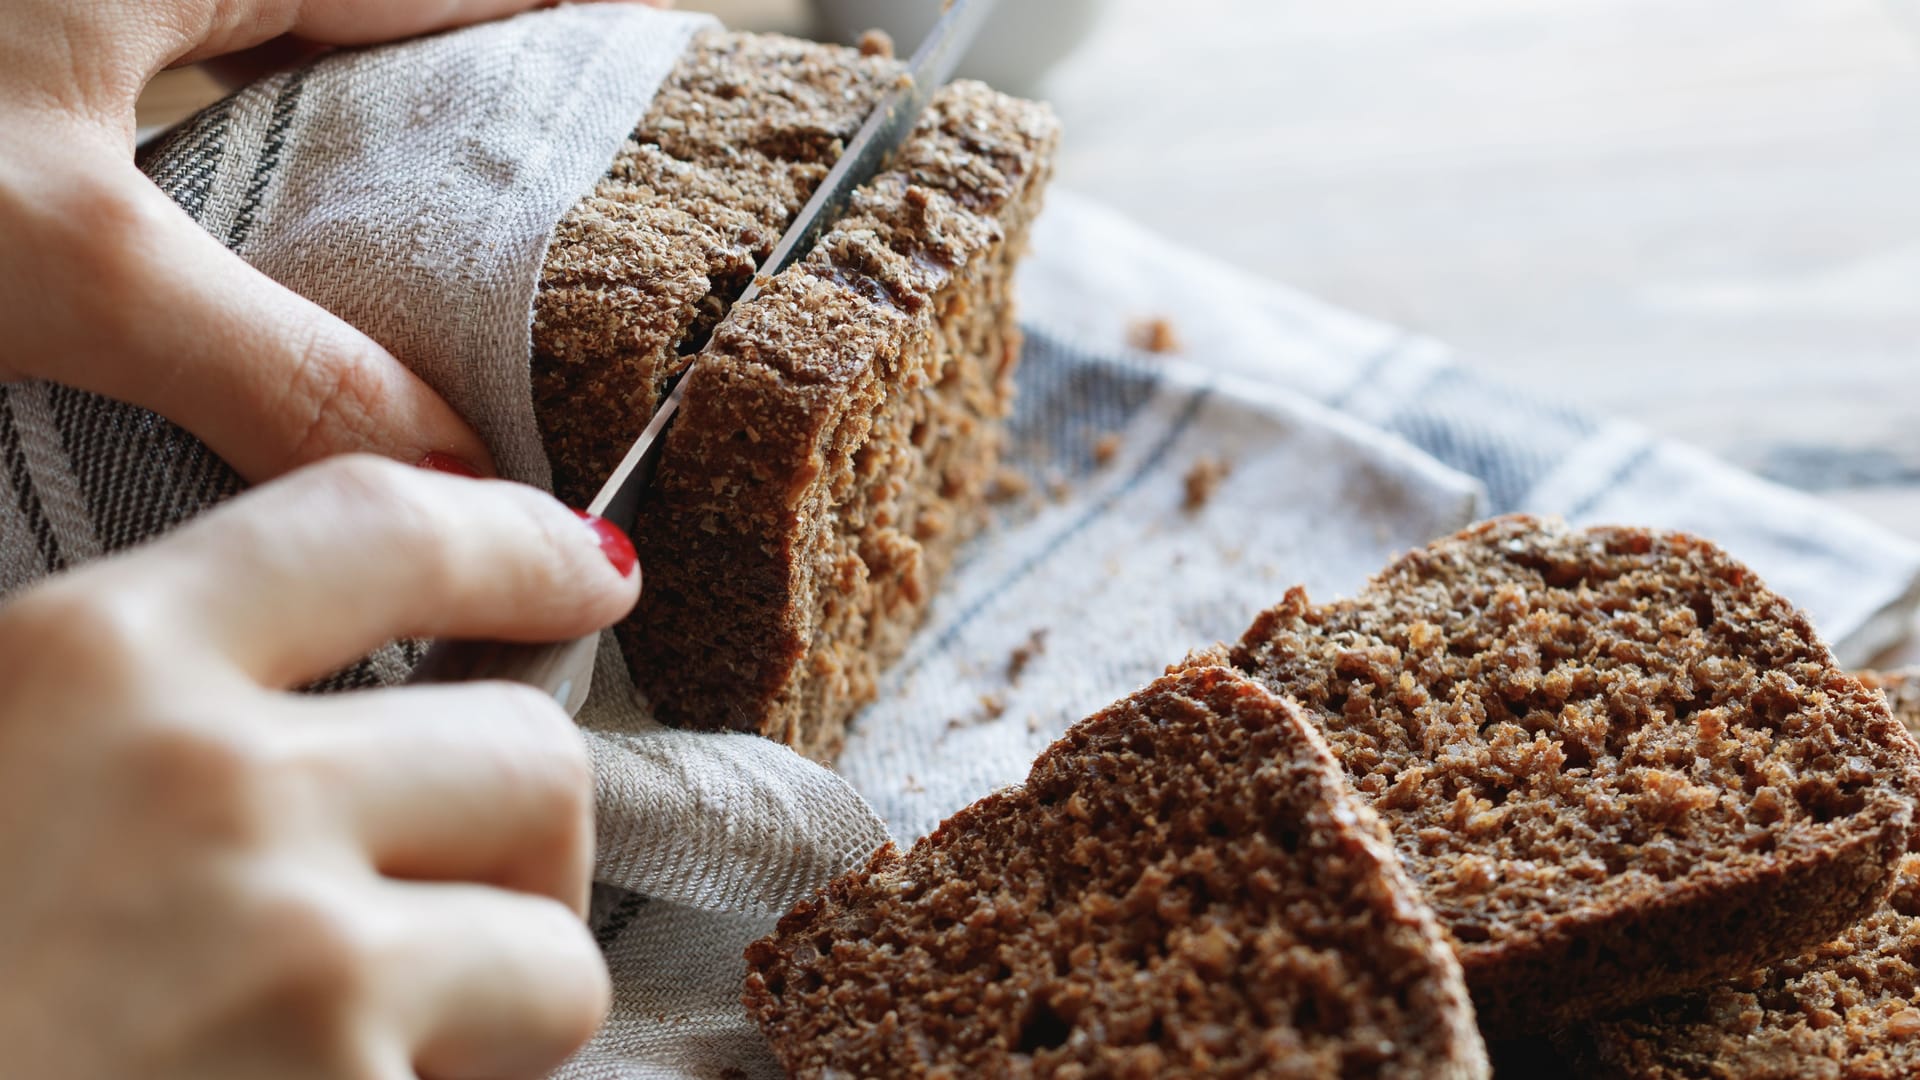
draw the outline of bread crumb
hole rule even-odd
[[[1094,442],[1092,450],[1094,460],[1097,466],[1105,466],[1111,463],[1118,454],[1122,444],[1121,436],[1115,432],[1108,432],[1103,434]]]
[[[1044,653],[1048,631],[1045,627],[1033,630],[1026,642],[1013,650],[1009,657],[1006,672],[1007,681],[1011,685],[1018,685],[1026,669],[1034,658]]]
[[[1129,329],[1128,340],[1132,347],[1152,354],[1164,354],[1182,352],[1184,347],[1171,321],[1163,315],[1136,320]]]
[[[989,693],[980,695],[978,709],[966,715],[950,719],[947,723],[947,731],[952,732],[998,720],[1005,714],[1007,706],[1002,696],[996,693]]]
[[[877,28],[870,28],[862,33],[857,42],[858,50],[861,56],[891,59],[895,57],[895,47],[891,36],[884,30]]]
[[[988,502],[997,504],[1007,502],[1027,495],[1032,489],[1031,481],[1023,474],[1009,467],[1001,466],[995,473],[990,483],[987,495]]]
[[[1182,508],[1189,513],[1196,513],[1207,505],[1231,471],[1230,463],[1209,455],[1204,455],[1194,461],[1184,479],[1185,494]]]

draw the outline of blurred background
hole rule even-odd
[[[1067,131],[1058,182],[1116,207],[1162,234],[1335,303],[1449,342],[1466,363],[1540,394],[1638,421],[1784,483],[1821,494],[1920,541],[1920,0],[1086,0],[1003,0],[1002,11],[1032,23],[985,64],[1003,85],[1053,101]],[[907,19],[920,0],[681,0],[738,28],[824,35],[875,19]],[[198,72],[174,72],[157,81],[142,104],[142,125],[171,123],[218,93]],[[1048,68],[1054,38],[1066,54]]]

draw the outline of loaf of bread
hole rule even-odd
[[[559,492],[577,502],[589,497],[651,414],[670,378],[685,370],[686,395],[635,532],[647,580],[638,610],[617,631],[638,685],[661,720],[681,726],[761,732],[823,759],[837,754],[850,713],[874,696],[880,671],[899,655],[960,542],[980,523],[1020,346],[1010,279],[1049,172],[1057,125],[1046,109],[964,81],[942,89],[913,135],[804,260],[775,278],[722,325],[721,318],[900,66],[885,55],[768,36],[721,34],[701,38],[675,71],[605,181],[562,223],[549,255],[536,311],[534,393]]]
[[[1717,547],[1687,535],[1622,528],[1580,530],[1520,517],[1490,521],[1400,559],[1351,599],[1316,606],[1298,589],[1262,616],[1230,652],[1231,663],[1307,709],[1358,789],[1389,825],[1403,861],[1450,934],[1489,1037],[1541,1031],[1745,973],[1829,940],[1875,909],[1906,846],[1920,774],[1920,755],[1879,694],[1838,668],[1803,615]]]
[[[1663,1000],[1562,1035],[1559,1043],[1566,1058],[1582,1075],[1658,1080],[1714,1080],[1736,1077],[1758,1080],[1889,1080],[1920,1075],[1920,855],[1907,855],[1898,865],[1895,888],[1869,916],[1830,941],[1793,958],[1707,989]]]
[[[960,812],[902,856],[890,846],[782,919],[775,933],[749,947],[745,1001],[789,1074],[800,1076],[1301,1076],[1446,1078],[1486,1076],[1486,1063],[1458,967],[1436,922],[1399,867],[1381,823],[1348,788],[1324,743],[1297,708],[1226,668],[1196,668],[1167,677],[1076,726],[1037,759],[1024,785],[995,794]]]

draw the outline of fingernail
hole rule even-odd
[[[457,457],[438,451],[428,452],[418,463],[419,468],[462,477],[477,479],[482,478],[482,474],[476,467]]]
[[[624,577],[632,573],[637,563],[637,553],[631,541],[623,531],[608,521],[581,511],[574,512],[593,530],[598,539],[601,550],[616,570]]]

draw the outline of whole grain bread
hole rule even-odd
[[[1324,743],[1295,707],[1226,668],[1178,672],[1078,724],[1037,759],[1025,784],[972,804],[902,856],[890,846],[782,919],[775,933],[749,947],[745,1001],[789,1073],[799,1076],[1216,1076],[1485,1077],[1485,1059],[1458,968],[1437,925],[1402,873],[1379,821],[1348,789]]]
[[[764,283],[760,295],[718,327],[752,273],[900,67],[882,51],[858,51],[760,34],[704,36],[673,73],[606,180],[563,221],[548,258],[536,314],[534,387],[558,492],[583,502],[646,422],[671,378],[686,371],[686,394],[635,532],[648,583],[635,614],[616,630],[638,685],[660,719],[680,726],[760,732],[822,759],[837,754],[849,715],[874,696],[880,671],[901,653],[961,541],[982,522],[1021,345],[1011,297],[1012,273],[1049,172],[1058,128],[1047,109],[963,81],[941,89],[913,135],[802,262]]]
[[[1560,1046],[1570,1063],[1584,1075],[1652,1080],[1717,1080],[1734,1076],[1756,1080],[1887,1080],[1920,1075],[1920,855],[1909,854],[1898,863],[1896,886],[1870,915],[1831,941],[1792,958],[1710,988],[1663,1000],[1562,1035]]]
[[[1452,937],[1488,1037],[1540,1031],[1740,974],[1826,941],[1875,908],[1906,845],[1920,773],[1920,754],[1878,694],[1838,668],[1804,616],[1716,546],[1687,535],[1627,528],[1573,529],[1514,516],[1482,524],[1396,561],[1353,598],[1316,606],[1298,589],[1262,616],[1230,652],[1231,663],[1307,708],[1359,790],[1388,823],[1405,864]]]

